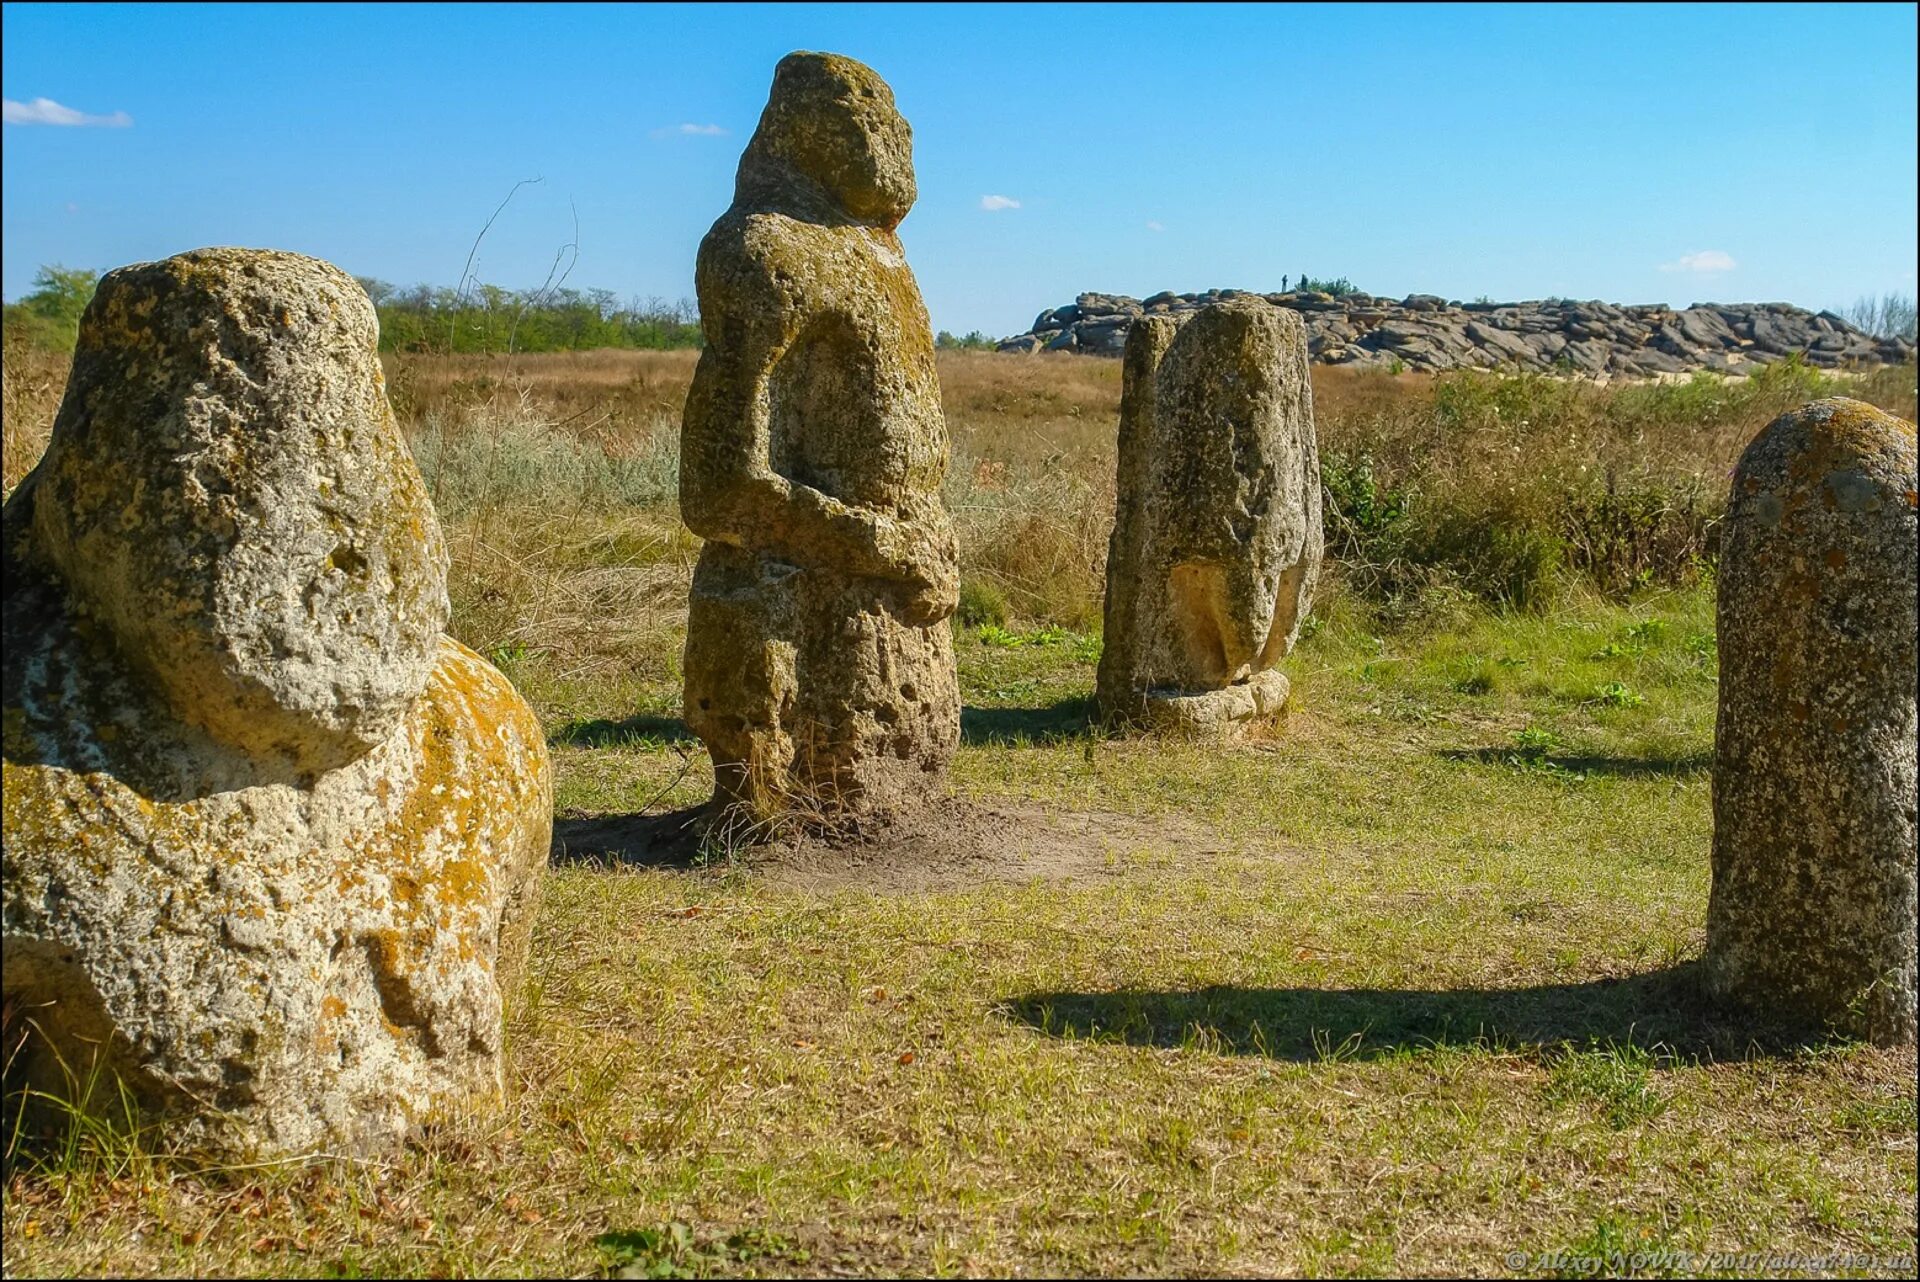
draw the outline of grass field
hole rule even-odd
[[[506,1113],[441,1125],[392,1161],[205,1171],[106,1118],[9,1163],[3,1223],[6,1274],[387,1275],[1589,1273],[1536,1253],[1802,1251],[1844,1274],[1911,1274],[1916,1232],[1915,1057],[1847,1043],[1789,1039],[1700,1006],[1689,985],[1705,922],[1715,672],[1711,571],[1715,494],[1740,446],[1773,412],[1833,386],[1801,371],[1740,384],[1594,390],[1546,381],[1315,376],[1323,450],[1351,462],[1330,538],[1343,555],[1287,669],[1296,693],[1284,721],[1231,750],[1102,737],[1089,723],[1119,372],[1112,362],[942,354],[970,619],[957,641],[966,716],[951,791],[993,839],[964,867],[646,864],[588,850],[608,816],[669,812],[705,798],[711,775],[676,720],[685,589],[695,552],[672,507],[675,417],[690,358],[623,352],[502,361],[408,358],[388,377],[450,532],[456,632],[512,675],[547,722],[554,749],[558,842],[535,935],[530,989],[510,1027]],[[8,356],[6,484],[30,467],[60,382]],[[1461,541],[1473,515],[1501,511],[1545,541],[1530,550]],[[1911,418],[1915,377],[1906,368],[1849,386]],[[1595,556],[1592,531],[1618,527],[1621,548]],[[1622,494],[1666,495],[1634,518]]]

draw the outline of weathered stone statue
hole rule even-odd
[[[714,758],[717,812],[737,833],[763,833],[782,816],[833,822],[920,801],[936,789],[957,745],[959,701],[948,619],[957,604],[956,547],[940,490],[949,454],[926,311],[894,230],[915,199],[910,132],[887,85],[868,67],[834,54],[794,53],[778,63],[768,104],[739,165],[734,205],[713,225],[698,253],[697,289],[706,344],[685,406],[680,502],[687,526],[706,540],[693,581],[685,656],[685,718]]]
[[[1206,307],[1181,324],[1170,316],[1144,316],[1134,325],[1125,350],[1117,474],[1117,507],[1107,566],[1104,643],[1096,684],[1106,718],[1209,736],[1230,735],[1284,703],[1290,688],[1274,666],[1288,653],[1311,605],[1323,549],[1318,463],[1304,329],[1297,314],[1246,295]]]
[[[1735,471],[1718,570],[1719,700],[1714,777],[1714,831],[1705,966],[1709,988],[1729,1001],[1892,1045],[1914,1041],[1916,1022],[1916,613],[1916,427],[1851,398],[1831,398],[1781,416],[1749,444]]]
[[[266,251],[209,248],[108,273],[84,315],[68,387],[44,458],[4,507],[4,984],[12,1087],[22,1079],[71,1098],[97,1066],[209,1149],[255,1155],[380,1149],[424,1119],[488,1101],[500,1091],[503,1005],[520,972],[551,827],[549,767],[540,724],[500,674],[445,635],[447,556],[433,508],[383,393],[373,307],[353,278],[317,259]]]

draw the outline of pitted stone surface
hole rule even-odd
[[[349,760],[389,737],[426,681],[448,614],[445,547],[425,490],[382,390],[373,306],[353,279],[328,263],[292,254],[225,248],[200,250],[107,273],[87,311],[55,431],[36,474],[35,545],[91,616],[115,635],[126,658],[163,690],[178,714],[227,742],[315,769]]]
[[[688,527],[706,540],[692,585],[685,656],[685,718],[714,758],[719,816],[747,831],[786,816],[829,822],[920,801],[934,791],[958,744],[959,699],[948,619],[957,605],[957,550],[940,491],[949,455],[927,314],[895,230],[915,199],[910,133],[885,82],[860,63],[830,54],[795,53],[778,64],[768,105],[740,163],[734,203],[703,240],[695,269],[705,345],[685,407],[682,438],[681,508]]]
[[[1116,519],[1108,556],[1104,646],[1097,679],[1100,704],[1110,719],[1172,725],[1202,733],[1231,733],[1285,699],[1286,682],[1195,703],[1190,696],[1229,691],[1267,673],[1288,653],[1310,606],[1322,555],[1321,499],[1304,334],[1299,318],[1255,298],[1239,298],[1205,308],[1183,323],[1170,316],[1149,316],[1136,326],[1127,348],[1118,452]]]
[[[499,672],[439,632],[445,554],[416,469],[393,427],[377,381],[367,300],[331,266],[293,255],[221,249],[110,274],[82,325],[82,357],[44,462],[5,504],[4,981],[7,1005],[40,1027],[8,1074],[65,1091],[58,1058],[83,1069],[97,1058],[195,1145],[245,1156],[374,1151],[398,1141],[414,1123],[491,1101],[501,1089],[502,1006],[517,983],[552,826],[547,755],[540,724]],[[76,497],[91,505],[89,520],[46,506]],[[96,469],[116,482],[88,482],[82,461],[111,447]],[[264,280],[288,312],[261,311]],[[172,447],[141,439],[136,412]],[[356,550],[364,565],[342,569],[335,550]],[[391,656],[388,672],[368,671],[369,657]]]
[[[1780,1015],[1824,1023],[1883,1044],[1911,1043],[1915,1034],[1916,898],[1916,536],[1915,426],[1858,401],[1832,397],[1780,417],[1749,444],[1734,475],[1718,574],[1720,672],[1714,791],[1713,879],[1705,962],[1710,987],[1729,1000]]]

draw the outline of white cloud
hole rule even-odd
[[[990,212],[1021,208],[1021,201],[1002,195],[989,194],[981,197],[979,206],[982,210]]]
[[[1719,250],[1703,250],[1683,255],[1676,262],[1660,264],[1660,270],[1667,272],[1714,273],[1733,270],[1737,264],[1729,254]]]
[[[107,116],[92,115],[68,108],[48,98],[36,98],[28,104],[9,99],[0,100],[0,116],[6,124],[28,125],[35,124],[72,127],[127,127],[133,124],[132,118],[124,111],[117,111]]]
[[[1161,232],[1165,230],[1163,224],[1157,220],[1149,219],[1145,225],[1148,230],[1155,232]]]
[[[681,123],[677,125],[659,128],[650,131],[650,135],[655,138],[661,138],[678,135],[693,136],[727,136],[728,130],[716,124]]]

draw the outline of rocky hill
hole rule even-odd
[[[1554,370],[1598,376],[1641,377],[1703,369],[1746,374],[1795,353],[1812,365],[1829,368],[1910,361],[1916,349],[1910,340],[1870,336],[1831,312],[1815,313],[1785,304],[1699,304],[1680,310],[1661,305],[1621,306],[1595,301],[1552,300],[1511,303],[1463,303],[1420,294],[1393,301],[1358,293],[1339,296],[1314,292],[1264,294],[1267,301],[1300,311],[1308,329],[1311,356],[1317,362],[1355,367],[1430,371],[1466,367]],[[1215,290],[1200,294],[1163,293],[1144,299],[1084,292],[1073,304],[1041,313],[1029,332],[999,343],[1001,352],[1065,351],[1104,356],[1120,356],[1133,318],[1147,313],[1183,314],[1246,291]]]

